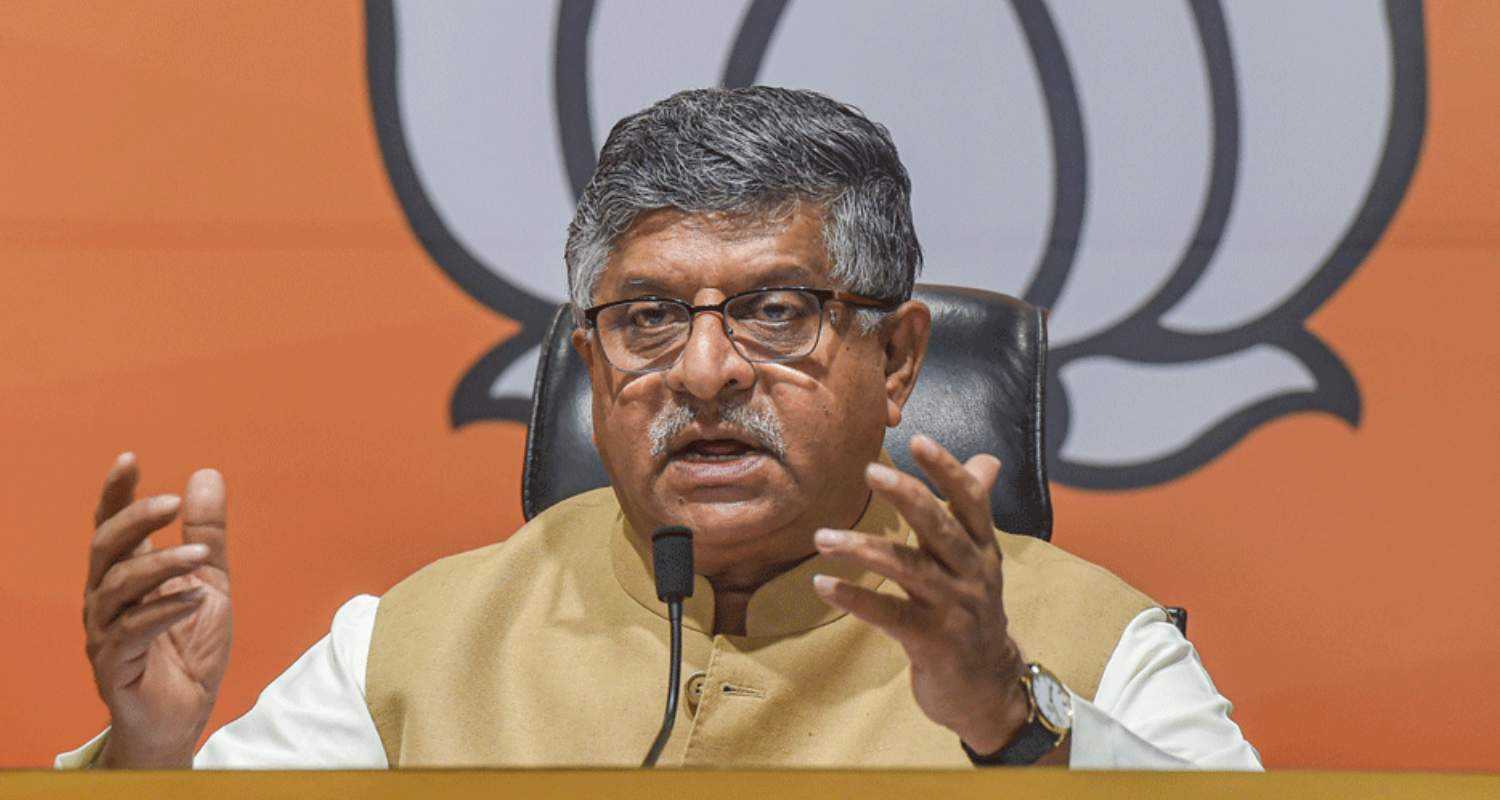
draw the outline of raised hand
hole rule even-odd
[[[855,531],[818,530],[814,543],[824,556],[852,563],[897,582],[909,598],[880,593],[828,576],[817,576],[814,581],[821,598],[880,629],[901,644],[910,660],[914,697],[928,717],[954,731],[976,752],[991,753],[1006,745],[1025,722],[1030,706],[1019,681],[1024,665],[1018,647],[1010,637],[1003,601],[1002,559],[993,530],[989,494],[999,474],[1000,462],[991,455],[977,455],[964,465],[928,436],[912,438],[909,451],[951,504],[947,507],[920,480],[880,464],[870,464],[865,476],[871,489],[893,504],[914,529],[920,542],[917,548]]]
[[[194,748],[213,707],[228,660],[231,635],[230,591],[226,545],[226,496],[223,478],[211,468],[197,471],[189,479],[183,499],[167,494],[134,500],[140,470],[132,453],[120,456],[107,475],[97,509],[85,592],[84,615],[88,654],[100,696],[110,711],[112,729],[98,763],[103,767],[190,767]],[[149,537],[178,517],[181,511],[184,545],[154,549]]]

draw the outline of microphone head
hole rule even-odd
[[[652,533],[654,573],[658,597],[664,602],[689,597],[693,594],[693,567],[692,532],[689,528],[679,525],[661,526]]]

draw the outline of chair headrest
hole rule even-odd
[[[980,452],[994,453],[1003,461],[1002,474],[991,496],[994,521],[1001,530],[1050,539],[1052,513],[1045,471],[1044,410],[1046,331],[1044,311],[1006,295],[970,288],[918,284],[913,296],[931,308],[933,321],[930,344],[918,382],[904,410],[902,425],[887,432],[885,446],[897,468],[926,479],[906,449],[911,435],[925,432],[963,460]],[[539,358],[522,475],[523,513],[528,520],[562,499],[608,484],[609,480],[592,442],[591,395],[586,367],[570,343],[573,322],[571,306],[563,305],[552,320]]]

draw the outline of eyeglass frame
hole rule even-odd
[[[786,363],[804,358],[814,350],[820,342],[826,308],[829,302],[838,302],[861,308],[870,308],[888,312],[900,307],[902,300],[880,300],[839,290],[804,286],[774,286],[751,289],[733,294],[714,304],[696,305],[677,298],[649,295],[612,301],[584,309],[581,313],[586,328],[598,332],[597,317],[603,311],[611,307],[638,302],[661,302],[670,303],[687,309],[689,324],[688,338],[691,339],[691,322],[699,313],[712,312],[719,317],[722,330],[736,352],[749,363]],[[779,291],[794,291],[809,294],[817,300],[819,319],[818,332],[807,352],[773,359],[755,359],[746,355],[734,338],[725,309],[728,304],[744,296]],[[607,363],[623,373],[640,375],[668,371],[681,360],[681,349],[671,363],[653,369],[633,370],[620,367],[610,359],[601,339],[600,349]]]

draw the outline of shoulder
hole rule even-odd
[[[1093,698],[1105,667],[1132,622],[1158,604],[1108,570],[1036,538],[997,532],[997,540],[1003,556],[1005,610],[1012,636],[1028,659],[1043,663],[1083,698]]]
[[[1137,612],[1160,605],[1147,595],[1133,587],[1107,569],[1068,552],[1053,544],[1034,537],[1007,533],[996,529],[997,542],[1001,550],[1006,571],[1006,580],[1037,580],[1046,584],[1055,591],[1063,589],[1107,597],[1114,601],[1135,607]]]
[[[382,597],[375,617],[375,643],[414,636],[439,636],[444,625],[460,625],[466,620],[506,618],[527,607],[528,602],[574,585],[568,578],[581,570],[594,575],[608,564],[606,537],[618,525],[620,509],[611,488],[605,487],[564,500],[526,523],[506,540],[434,561],[401,581]]]
[[[611,488],[605,487],[571,497],[549,508],[522,526],[506,540],[442,558],[427,565],[400,582],[387,593],[386,601],[419,592],[424,594],[465,588],[474,582],[493,577],[495,572],[505,572],[518,563],[525,563],[528,570],[534,572],[569,556],[569,551],[588,548],[589,538],[578,533],[602,531],[614,524],[620,509]]]
[[[562,599],[578,594],[580,586],[593,585],[609,566],[606,538],[618,523],[619,507],[610,488],[576,495],[537,516],[504,541],[440,559],[405,578],[382,597],[375,612],[366,671],[371,698],[385,697],[391,687],[428,672],[436,659],[480,635],[494,635],[555,608]]]

